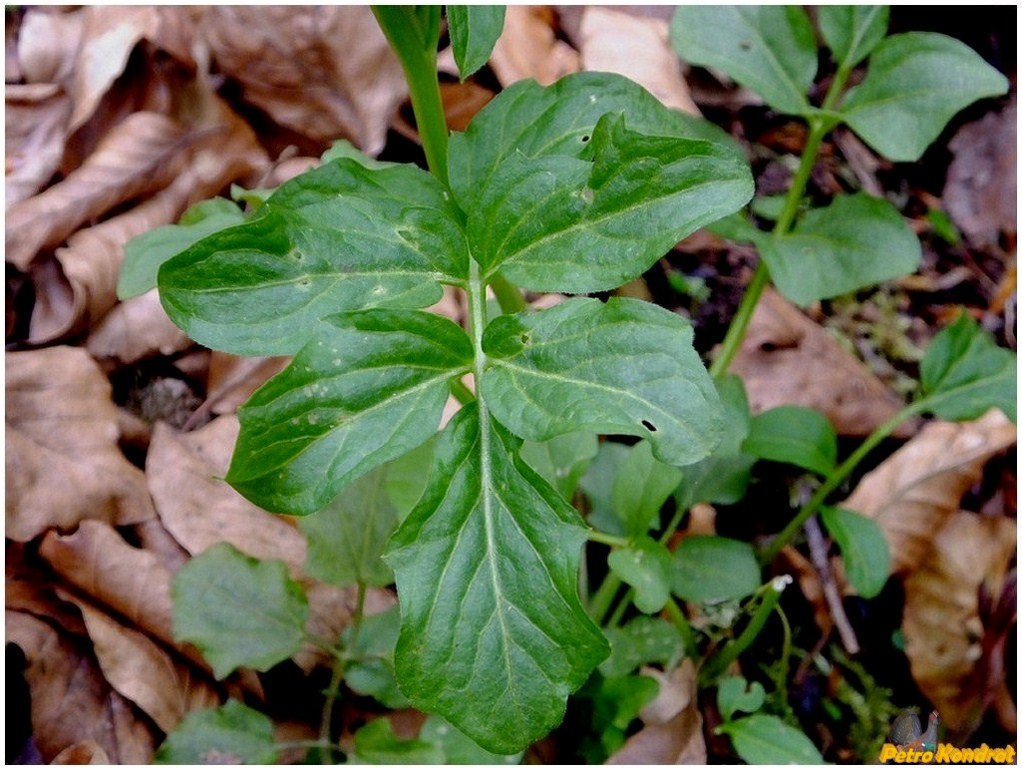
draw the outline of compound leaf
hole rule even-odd
[[[474,255],[489,276],[497,271],[513,282],[532,290],[577,293],[612,289],[642,273],[677,242],[700,227],[733,212],[750,200],[752,189],[747,163],[729,144],[679,138],[649,136],[631,130],[631,115],[613,114],[600,119],[593,130],[587,159],[559,155],[531,158],[519,153],[506,158],[468,216],[467,230]]]
[[[271,721],[268,717],[233,699],[218,708],[200,710],[187,714],[178,726],[171,732],[154,757],[154,764],[189,765],[232,764],[274,764],[278,761]]]
[[[741,599],[753,593],[760,584],[760,572],[752,547],[747,543],[717,536],[697,535],[684,539],[673,554],[671,580],[672,592],[684,600],[704,604]]]
[[[487,61],[503,29],[506,7],[499,5],[457,6],[447,5],[448,26],[454,56],[462,81],[482,67]]]
[[[949,120],[960,110],[981,98],[1001,95],[1007,92],[1009,85],[1006,78],[986,63],[975,51],[955,39],[935,33],[909,32],[888,37],[872,52],[866,79],[850,92],[841,107],[842,118],[863,139],[878,152],[895,161],[916,161],[939,135]]]
[[[804,306],[814,301],[839,295],[914,272],[921,261],[921,246],[896,209],[887,201],[862,193],[836,197],[829,206],[808,212],[791,234],[758,238],[760,255],[768,264],[773,281],[781,292],[795,303]]]
[[[394,570],[402,609],[402,628],[395,655],[396,671],[403,691],[417,708],[441,715],[484,748],[499,755],[518,752],[561,722],[567,697],[608,653],[607,643],[586,614],[577,595],[578,566],[586,531],[575,511],[518,457],[519,443],[475,404],[464,407],[442,432],[436,451],[434,470],[422,499],[393,537],[386,559]]]
[[[739,83],[760,94],[766,102],[779,111],[791,114],[805,114],[809,109],[806,94],[814,79],[817,68],[817,53],[814,31],[803,9],[793,6],[751,6],[682,6],[677,9],[671,25],[671,40],[679,56],[690,63],[719,69]]]
[[[1017,376],[1017,355],[1008,350],[998,347],[992,337],[980,327],[964,310],[955,322],[936,335],[928,347],[921,364],[921,381],[928,410],[943,420],[969,420],[978,418],[991,407],[997,407],[1014,422],[1016,418]]]
[[[288,576],[286,567],[282,561],[262,561],[245,555],[227,543],[218,543],[187,562],[174,577],[172,587],[174,636],[179,640],[190,642],[200,649],[219,680],[243,665],[263,672],[298,652],[304,639],[304,630],[309,611],[306,597],[300,585]]]
[[[850,510],[834,507],[823,507],[821,511],[821,517],[825,526],[840,548],[849,582],[859,595],[868,599],[877,596],[883,588],[890,573],[890,552],[887,540],[881,527],[874,519]]]
[[[824,761],[818,750],[804,733],[790,726],[778,717],[770,715],[757,714],[726,723],[717,728],[718,732],[727,733],[731,738],[736,751],[748,764],[805,764],[822,765]]]
[[[573,298],[540,313],[498,316],[486,329],[482,342],[489,365],[482,378],[480,392],[496,418],[520,437],[542,441],[563,433],[580,430],[635,435],[649,439],[654,456],[670,465],[685,465],[707,456],[719,440],[720,409],[715,387],[691,345],[692,331],[685,319],[647,302],[615,297],[606,303],[586,298]]]
[[[437,301],[442,293],[441,281],[457,285],[467,277],[468,253],[456,210],[441,184],[429,174],[410,165],[368,170],[353,159],[337,159],[283,184],[267,201],[252,220],[205,238],[163,264],[159,274],[160,297],[170,318],[197,341],[208,346],[243,355],[293,355],[313,333],[320,318],[331,313],[374,307],[423,307]]]
[[[837,455],[837,438],[835,430],[825,415],[813,409],[791,405],[785,405],[774,408],[752,418],[750,432],[742,447],[744,451],[763,459],[795,465],[825,476],[834,469]]]
[[[323,320],[314,336],[285,370],[261,387],[239,411],[241,429],[226,480],[254,503],[270,510],[305,515],[318,511],[333,499],[344,486],[362,474],[417,447],[435,433],[450,389],[449,379],[466,371],[472,359],[472,346],[465,332],[450,320],[425,311],[376,309],[335,315]]]
[[[640,537],[629,546],[614,549],[608,557],[608,566],[621,580],[635,589],[634,603],[641,612],[652,614],[659,612],[664,606],[670,596],[671,553],[663,545],[648,537]]]
[[[889,6],[843,5],[822,5],[817,8],[817,19],[824,40],[830,48],[835,60],[841,68],[850,69],[859,63],[880,43],[887,31],[890,12]]]

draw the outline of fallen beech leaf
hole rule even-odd
[[[758,413],[780,405],[793,404],[817,409],[827,415],[839,435],[864,436],[891,417],[904,405],[900,398],[869,371],[863,364],[842,348],[826,332],[773,290],[766,289],[751,320],[744,342],[734,360],[731,371],[741,376],[745,384],[752,412]],[[911,426],[904,426],[893,435],[906,436],[911,434]]]
[[[59,347],[6,354],[6,537],[27,542],[51,527],[70,529],[84,519],[99,519],[120,525],[141,522],[155,515],[142,472],[129,463],[117,448],[117,410],[110,398],[110,385],[88,353],[78,348]]]
[[[97,359],[111,359],[122,364],[132,363],[157,354],[167,356],[188,349],[192,344],[186,334],[170,321],[160,303],[157,291],[153,290],[120,303],[107,313],[89,336],[85,345],[89,352]]]
[[[982,641],[984,630],[979,614],[978,599],[980,586],[984,584],[995,598],[1000,595],[1008,568],[1015,555],[1017,538],[1016,521],[1001,517],[986,517],[963,511],[955,511],[937,534],[928,557],[905,581],[905,604],[903,629],[913,677],[921,690],[937,709],[943,724],[952,731],[969,733],[978,725],[984,710],[983,700],[990,687],[984,674]]]
[[[183,152],[184,128],[171,118],[150,112],[135,112],[110,130],[84,164],[47,190],[11,208],[7,214],[5,240],[7,260],[24,271],[40,250],[60,244],[83,223],[97,218],[118,204],[161,188],[177,175],[185,158]]]
[[[982,475],[983,467],[990,458],[1016,442],[1016,427],[1000,411],[992,410],[979,420],[961,423],[934,421],[874,470],[864,476],[852,494],[839,505],[874,518],[883,530],[890,546],[892,574],[910,571],[919,566],[928,555],[934,539],[948,517],[958,510],[962,496]]]
[[[281,371],[292,359],[284,356],[272,357],[242,357],[213,350],[210,358],[209,373],[207,383],[208,409],[217,414],[226,414],[233,413],[267,380]]]
[[[580,71],[579,55],[572,47],[557,38],[552,27],[553,21],[553,11],[547,6],[511,6],[507,7],[503,32],[496,44],[490,58],[490,65],[501,84],[505,87],[521,79],[533,78],[543,85],[549,85],[563,76]]]
[[[74,70],[81,43],[85,20],[85,11],[80,9],[67,12],[50,8],[31,8],[26,13],[19,32],[17,44],[18,59],[22,75],[27,83],[65,83]]]
[[[100,667],[106,679],[114,689],[149,715],[161,730],[168,732],[174,728],[189,711],[220,705],[220,696],[210,680],[200,675],[196,669],[173,656],[142,633],[120,623],[87,601],[70,594],[65,597],[76,604],[81,611]]]
[[[363,6],[277,7],[217,6],[209,9],[201,28],[221,71],[242,83],[244,98],[262,108],[277,122],[324,143],[342,136],[349,138],[365,152],[375,156],[384,146],[388,124],[408,92],[399,62],[392,53],[369,8]]]
[[[38,83],[25,85],[8,84],[5,88],[5,208],[8,209],[29,198],[45,185],[59,168],[64,146],[64,137],[71,110],[71,102],[56,84]]]
[[[63,749],[90,739],[106,753],[110,762],[117,764],[146,764],[151,761],[154,748],[154,737],[143,720],[139,719],[129,702],[110,688],[103,678],[96,661],[80,642],[60,632],[44,621],[26,613],[7,611],[5,615],[7,640],[18,645],[25,654],[29,664],[25,676],[31,690],[31,710],[33,736],[45,761],[52,761]]]
[[[1002,232],[1008,235],[1013,243],[1017,229],[1016,212],[1017,186],[1017,104],[1014,97],[1000,113],[990,113],[980,120],[969,124],[960,129],[950,141],[949,148],[955,156],[948,169],[943,195],[943,206],[974,247],[996,246]]]
[[[668,674],[644,667],[642,674],[656,679],[660,685],[659,695],[641,713],[645,726],[629,738],[625,744],[607,760],[607,764],[705,764],[708,758],[702,731],[702,718],[696,703],[696,671],[691,659],[685,659],[681,666]]]
[[[88,739],[69,746],[60,752],[49,764],[53,765],[110,765],[111,761],[101,746],[93,740]]]
[[[643,86],[667,106],[697,116],[702,114],[690,97],[687,85],[682,75],[680,62],[668,40],[668,23],[662,19],[640,17],[615,9],[593,6],[585,9],[582,16],[579,35],[583,70],[618,73],[627,77]]]

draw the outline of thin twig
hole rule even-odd
[[[860,650],[857,638],[844,610],[840,595],[830,569],[827,544],[817,518],[813,516],[806,521],[804,526],[812,563],[818,575],[827,604],[845,650],[851,655],[856,655]]]

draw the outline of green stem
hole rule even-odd
[[[635,594],[634,588],[629,587],[619,601],[617,605],[611,613],[605,626],[613,628],[618,627],[625,611],[631,603]]]
[[[320,740],[324,743],[323,750],[325,763],[334,765],[335,761],[332,738],[332,729],[334,706],[337,701],[344,675],[345,668],[341,661],[334,662],[330,683],[325,693],[325,699],[320,728]]]
[[[587,533],[588,540],[601,543],[614,547],[627,547],[632,543],[629,539],[602,532],[591,528]]]
[[[740,636],[709,659],[700,672],[700,683],[713,682],[755,641],[771,613],[776,606],[784,589],[791,581],[790,576],[781,576],[771,581],[760,604],[752,618]]]
[[[697,653],[697,644],[694,632],[684,613],[673,597],[669,597],[665,609],[667,616],[679,631],[682,635],[684,646],[686,656],[694,659]]]
[[[854,470],[865,457],[903,422],[910,417],[923,411],[928,407],[925,399],[906,406],[886,422],[876,428],[849,457],[828,476],[807,503],[801,508],[797,514],[761,553],[760,560],[761,564],[767,564],[791,541],[806,521],[817,512],[826,499]]]
[[[501,274],[496,274],[489,280],[489,284],[503,312],[507,314],[521,312],[527,310],[528,306],[520,291],[505,278]]]
[[[609,572],[592,598],[590,605],[590,614],[597,624],[601,625],[608,612],[616,594],[622,585],[621,579],[614,572]]]

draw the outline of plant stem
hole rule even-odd
[[[593,529],[590,529],[587,534],[588,539],[592,541],[602,543],[612,547],[628,547],[632,542],[627,538],[616,536]]]
[[[767,587],[764,597],[752,618],[740,636],[717,653],[704,665],[700,673],[700,682],[707,683],[715,681],[752,643],[758,636],[772,611],[776,606],[784,589],[791,581],[791,577],[786,575],[774,579]]]
[[[489,280],[489,284],[501,308],[504,313],[515,313],[525,311],[528,307],[527,303],[519,290],[505,278],[501,274],[496,274]]]
[[[334,706],[339,694],[344,675],[345,667],[340,661],[336,661],[333,667],[331,679],[325,694],[325,701],[322,713],[320,729],[320,738],[323,743],[324,757],[325,764],[335,764],[332,737],[332,729]]]
[[[451,379],[451,393],[462,405],[466,405],[475,402],[476,398],[472,391],[458,378],[456,377]]]
[[[601,625],[608,612],[616,594],[622,585],[622,581],[615,573],[609,572],[592,598],[590,605],[590,614],[595,622],[599,625]]]
[[[634,588],[629,587],[616,606],[611,613],[607,621],[606,626],[611,628],[618,627],[625,611],[631,603],[635,594]]]
[[[816,513],[829,495],[849,476],[870,451],[891,434],[906,419],[925,410],[927,405],[924,399],[905,407],[887,421],[875,429],[849,457],[828,476],[810,499],[787,525],[763,550],[760,557],[761,564],[767,564],[792,540],[807,519]]]
[[[665,609],[667,616],[679,631],[683,638],[684,647],[686,656],[694,659],[697,653],[697,645],[694,632],[684,613],[673,597],[669,597]]]

